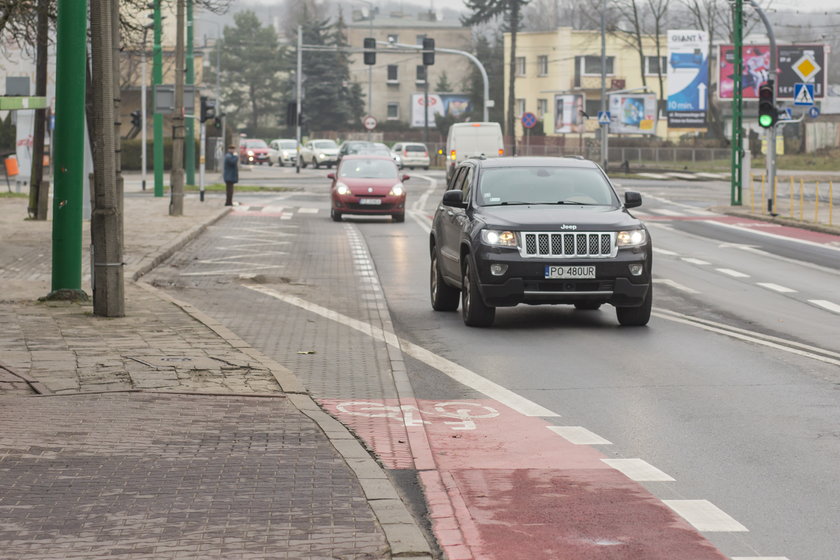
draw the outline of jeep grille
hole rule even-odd
[[[536,232],[523,232],[520,253],[523,257],[572,258],[595,258],[614,257],[617,252],[615,240],[615,233],[603,232],[576,232],[572,233]]]

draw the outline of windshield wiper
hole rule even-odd
[[[535,204],[531,202],[515,201],[504,201],[506,202],[501,202],[500,205],[528,205]]]

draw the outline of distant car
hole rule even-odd
[[[260,139],[243,139],[240,144],[240,151],[239,155],[241,163],[250,165],[267,163],[271,165],[269,154],[269,148],[265,141]]]
[[[410,170],[420,166],[424,169],[429,169],[430,163],[430,158],[428,149],[424,143],[418,143],[407,142],[403,143],[398,143],[393,146],[391,150],[401,168],[408,167]]]
[[[331,219],[339,222],[344,214],[381,215],[391,215],[393,222],[403,222],[405,218],[405,207],[406,193],[403,183],[409,179],[409,175],[402,175],[390,156],[361,154],[344,156],[335,173],[327,174],[332,181],[331,190]]]
[[[308,142],[302,147],[300,156],[301,158],[301,165],[304,167],[311,165],[316,168],[320,168],[322,166],[331,167],[337,163],[338,155],[338,146],[335,141],[328,139],[316,139]]]
[[[295,165],[297,160],[298,148],[298,142],[294,139],[276,139],[269,142],[270,161],[280,166],[291,165]]]

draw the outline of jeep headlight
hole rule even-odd
[[[517,237],[515,232],[505,230],[505,231],[485,229],[481,231],[481,238],[483,243],[493,246],[506,247],[517,247]]]
[[[339,182],[338,184],[337,182],[336,190],[339,195],[347,195],[351,194],[351,190],[350,189],[346,184]]]
[[[400,196],[404,193],[404,189],[402,183],[399,183],[394,185],[391,189],[389,193],[390,196]]]
[[[635,230],[619,231],[617,235],[617,247],[636,247],[644,244],[647,240],[646,231],[641,229]]]

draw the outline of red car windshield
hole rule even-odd
[[[393,179],[397,179],[397,170],[396,166],[392,161],[376,159],[355,159],[350,161],[345,160],[342,164],[339,176],[343,178],[372,178]]]
[[[246,148],[251,149],[257,148],[258,149],[267,149],[267,144],[262,140],[248,140],[245,144]]]

